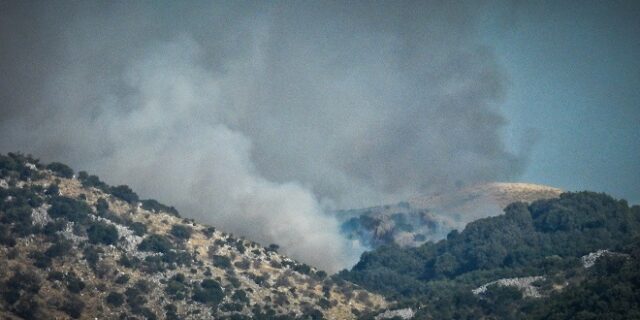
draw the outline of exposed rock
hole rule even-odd
[[[482,294],[486,292],[489,286],[494,285],[515,287],[521,291],[524,297],[540,298],[541,294],[539,293],[538,288],[532,285],[533,282],[540,280],[544,280],[546,278],[543,276],[530,276],[532,277],[511,278],[507,278],[501,279],[487,283],[477,288],[472,290],[472,294],[478,295]]]
[[[403,308],[405,309],[389,310],[388,310],[383,313],[379,314],[374,318],[377,320],[384,319],[388,319],[396,317],[400,317],[402,319],[411,319],[414,317],[415,313],[411,308]]]

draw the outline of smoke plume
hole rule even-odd
[[[506,150],[499,132],[506,125],[498,107],[504,91],[504,79],[491,51],[477,39],[475,22],[481,9],[456,2],[254,2],[203,3],[149,2],[6,2],[0,2],[0,150],[29,152],[45,161],[62,161],[97,174],[110,184],[128,184],[142,196],[154,198],[177,207],[186,215],[264,243],[279,243],[285,253],[333,272],[354,262],[361,250],[341,237],[336,220],[326,213],[329,209],[374,205],[460,184],[511,179],[521,171],[525,159]]]

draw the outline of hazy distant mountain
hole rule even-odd
[[[108,186],[95,176],[81,172],[76,175],[69,167],[58,163],[43,165],[34,159],[17,154],[0,157],[0,319],[62,319],[69,318],[92,319],[318,319],[323,318],[348,319],[386,307],[385,299],[343,281],[335,282],[323,272],[279,254],[275,245],[269,248],[179,216],[177,211],[154,200],[142,200],[127,186]]]
[[[430,240],[438,240],[444,238],[448,232],[454,229],[462,229],[468,223],[477,219],[501,214],[503,209],[509,204],[515,202],[530,202],[540,199],[556,198],[562,193],[561,189],[541,185],[526,183],[501,183],[495,182],[475,185],[441,193],[420,195],[401,203],[360,209],[341,211],[337,213],[342,222],[342,231],[352,239],[361,241],[367,245],[374,247],[384,244],[395,243],[401,246],[415,246]]]

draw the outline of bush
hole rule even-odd
[[[134,222],[128,226],[133,231],[135,235],[140,236],[144,236],[147,232],[147,226],[144,224],[140,222]]]
[[[164,236],[156,234],[151,234],[144,239],[138,246],[138,249],[142,251],[153,252],[166,253],[170,251],[173,247],[171,241]]]
[[[192,233],[192,228],[187,226],[181,225],[173,225],[170,231],[171,234],[177,238],[186,240],[189,239]]]
[[[111,305],[115,307],[120,307],[124,302],[124,295],[120,294],[122,293],[114,292],[110,292],[106,298],[106,302]]]
[[[201,282],[200,287],[194,290],[193,299],[194,301],[204,303],[215,305],[219,304],[224,298],[224,293],[220,285],[217,281],[210,279],[206,279]]]
[[[78,173],[78,178],[81,182],[83,186],[87,188],[92,187],[105,191],[105,192],[108,191],[109,187],[108,185],[100,180],[98,176],[94,175],[89,175],[84,171],[82,171]]]
[[[73,318],[75,319],[79,318],[82,314],[83,309],[85,308],[85,304],[79,298],[72,296],[66,299],[64,304],[61,309],[63,311]]]
[[[69,179],[73,177],[74,172],[71,168],[64,164],[56,162],[53,162],[46,166],[47,170],[48,169],[58,176]]]
[[[50,258],[54,258],[62,256],[69,253],[69,251],[72,247],[72,242],[63,238],[57,241],[46,250],[44,254],[48,257]]]
[[[65,218],[70,221],[77,222],[82,222],[86,220],[89,213],[90,209],[85,203],[71,198],[60,196],[53,196],[50,201],[51,206],[48,211],[49,215],[53,218]]]
[[[129,203],[134,203],[138,201],[139,199],[138,195],[134,192],[126,185],[120,185],[115,187],[111,187],[109,191],[114,196],[120,199]]]
[[[68,290],[73,293],[78,293],[84,289],[85,287],[85,283],[72,272],[65,277],[66,279],[66,285]]]
[[[231,267],[231,261],[228,257],[219,255],[214,255],[213,258],[213,262],[214,266],[215,266],[222,269],[226,269]]]
[[[98,222],[93,224],[87,229],[87,233],[89,240],[92,244],[96,244],[113,245],[118,241],[119,237],[117,229],[113,225],[107,224],[103,222]]]
[[[164,205],[153,199],[146,199],[148,200],[143,200],[141,201],[143,209],[154,212],[166,212],[174,216],[179,217],[180,217],[178,210],[172,206],[168,206]]]

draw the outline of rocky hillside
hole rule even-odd
[[[4,319],[206,319],[293,319],[349,319],[380,310],[386,306],[385,300],[350,283],[330,278],[324,272],[279,254],[275,244],[268,247],[180,217],[176,209],[161,204],[154,200],[142,200],[127,186],[108,186],[97,177],[83,172],[76,174],[67,166],[55,162],[45,166],[29,156],[10,154],[0,158],[0,317]]]
[[[416,196],[407,201],[396,204],[361,209],[341,211],[337,213],[342,220],[342,231],[353,239],[357,239],[372,247],[393,243],[406,247],[416,246],[430,240],[435,241],[442,239],[453,229],[462,230],[466,224],[477,219],[501,214],[507,205],[514,202],[524,202],[529,203],[536,200],[556,198],[562,193],[561,189],[541,185],[525,183],[485,183],[462,188],[452,191]]]

